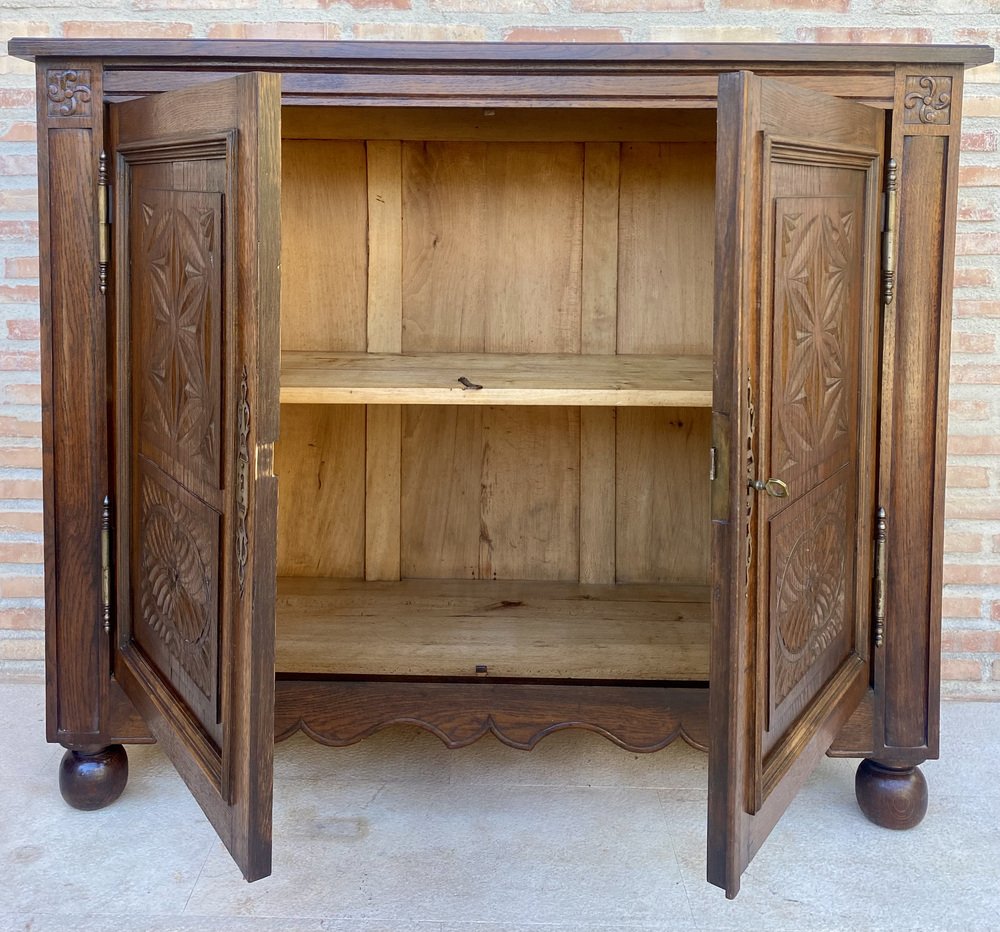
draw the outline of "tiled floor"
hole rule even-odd
[[[61,749],[43,744],[41,687],[0,684],[0,711],[7,747],[0,759],[0,930],[112,930],[400,932],[499,932],[503,930],[883,929],[1000,930],[1000,704],[945,704],[942,761],[925,764],[931,804],[923,825],[908,833],[888,832],[866,823],[853,801],[853,761],[825,760],[745,874],[741,895],[732,903],[704,881],[706,756],[679,745],[655,755],[633,756],[586,732],[557,732],[528,755],[486,739],[464,751],[448,751],[428,733],[389,730],[349,749],[331,750],[297,737],[276,750],[274,875],[248,886],[157,747],[130,748],[131,780],[119,803],[98,813],[79,813],[63,805],[55,781]]]

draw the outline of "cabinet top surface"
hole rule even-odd
[[[903,63],[980,65],[993,61],[993,50],[990,46],[775,43],[618,43],[584,44],[569,43],[297,41],[277,40],[202,40],[56,39],[24,37],[9,40],[8,54],[25,59],[101,59],[141,67],[153,65],[182,66],[187,60],[237,65],[286,63],[303,65],[336,64],[352,67],[368,64],[383,68],[441,64],[519,68],[535,66],[587,68],[703,66],[768,64],[827,65],[834,63],[858,68]]]

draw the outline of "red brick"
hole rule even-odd
[[[0,630],[44,630],[44,611],[40,608],[19,608],[0,611]]]
[[[0,283],[0,303],[30,303],[39,301],[39,287],[36,285],[24,284],[17,285]]]
[[[206,34],[210,38],[314,40],[335,39],[340,37],[341,31],[338,25],[319,22],[278,22],[276,23],[218,23],[211,26]]]
[[[10,109],[34,107],[35,99],[34,90],[25,88],[0,88],[0,109]]]
[[[6,404],[27,404],[38,405],[41,401],[40,385],[34,384],[8,384],[3,386],[0,398]]]
[[[698,12],[704,10],[704,0],[572,0],[572,9],[581,12],[594,12],[601,13],[618,12],[631,13],[654,12]]]
[[[35,157],[31,155],[2,155],[0,158],[0,172],[6,175],[13,176],[18,176],[23,175],[32,176],[36,174],[37,170],[37,161]]]
[[[983,538],[981,534],[963,533],[949,530],[945,532],[944,543],[944,553],[957,554],[978,553],[982,551]]]
[[[859,27],[801,27],[796,30],[796,38],[801,41],[824,43],[879,43],[902,44],[929,44],[933,33],[928,29],[916,28],[894,29]]]
[[[851,0],[722,0],[721,5],[722,9],[750,10],[782,10],[815,11],[832,14],[848,12]]]
[[[942,632],[942,651],[958,653],[1000,652],[1000,631],[996,631],[969,629],[947,629]]]
[[[0,531],[41,533],[43,529],[43,516],[41,512],[2,512],[0,516]]]
[[[991,678],[995,681],[1000,681],[1000,660],[996,660],[992,662],[991,671]]]
[[[0,641],[0,661],[39,661],[44,659],[44,640],[40,638],[22,638],[6,638]]]
[[[983,96],[973,96],[969,94],[967,88],[963,101],[963,117],[977,117],[994,118],[1000,116],[1000,102],[995,95]]]
[[[991,205],[971,198],[960,198],[958,205],[958,219],[968,222],[987,222],[996,219],[996,212]]]
[[[0,437],[41,437],[41,421],[28,421],[10,417],[0,417]]]
[[[994,352],[996,340],[994,334],[971,333],[958,331],[953,334],[952,343],[952,351],[956,353],[979,354],[988,354]]]
[[[21,121],[17,121],[10,124],[3,133],[0,133],[0,141],[11,142],[21,142],[34,141],[36,137],[36,126],[34,122]]]
[[[959,268],[955,270],[954,279],[954,285],[956,289],[963,288],[988,287],[992,285],[994,281],[992,270],[985,268]]]
[[[16,564],[27,563],[34,564],[43,562],[43,548],[40,542],[0,542],[0,563],[12,563]]]
[[[956,253],[960,255],[993,255],[1000,254],[1000,232],[983,232],[979,233],[959,233],[956,237]]]
[[[140,21],[120,22],[105,22],[97,20],[89,21],[68,21],[63,24],[63,35],[72,38],[103,38],[111,36],[126,36],[130,38],[184,38],[192,36],[192,26],[188,23],[156,23]]]
[[[955,35],[957,41],[963,44],[987,44],[996,46],[1000,44],[1000,29],[996,30],[976,28],[962,28],[956,30]]]
[[[968,299],[962,299],[954,301],[954,312],[956,317],[977,318],[991,318],[1000,317],[1000,301],[987,301]]]
[[[8,337],[13,340],[35,340],[39,339],[40,324],[37,319],[13,319],[7,321]],[[23,287],[34,287],[37,299],[37,286],[20,286]]]
[[[26,352],[18,352],[0,353],[0,371],[37,371],[40,367],[40,355],[37,351],[33,352],[24,351]]]
[[[7,500],[40,500],[42,496],[42,480],[30,479],[0,479],[0,499]]]
[[[44,577],[36,575],[24,575],[20,576],[9,576],[0,578],[0,597],[9,599],[16,598],[40,598],[44,596]]]
[[[948,466],[946,471],[948,488],[989,488],[989,475],[986,467],[974,466]]]
[[[982,613],[982,600],[971,597],[950,597],[944,596],[942,603],[942,616],[950,618],[979,618]]]
[[[551,11],[551,5],[550,0],[428,0],[429,6],[434,9],[449,12],[476,12],[500,14],[516,14],[547,13]]]
[[[136,9],[145,10],[185,10],[189,9],[210,10],[250,9],[257,8],[257,0],[132,0],[132,4]]]
[[[15,468],[42,468],[42,453],[40,447],[0,447],[0,467]]]
[[[944,583],[949,584],[994,585],[1000,584],[1000,564],[945,564],[944,569]]]
[[[1000,384],[1000,365],[952,365],[950,379],[953,384],[971,384],[994,385]]]
[[[946,501],[945,510],[945,517],[951,519],[984,520],[1000,520],[1000,501],[992,499],[957,497],[953,497]]]
[[[978,421],[989,420],[991,416],[991,408],[988,402],[972,400],[962,400],[952,399],[949,403],[949,412],[953,418],[966,421]]]
[[[345,3],[357,9],[383,9],[390,8],[407,10],[411,8],[411,0],[295,0],[293,5],[300,8],[327,10]],[[390,25],[397,29],[401,27],[405,30],[407,26],[425,24],[416,24],[400,23]],[[357,32],[355,28],[355,36]]]
[[[0,241],[18,241],[37,242],[38,236],[38,221],[16,220],[0,220]],[[0,158],[0,174],[4,174],[3,164],[3,158]]]
[[[975,660],[946,658],[941,662],[941,676],[943,680],[980,681],[982,677],[982,667],[979,661]]]
[[[507,32],[504,38],[508,41],[515,42],[596,42],[621,42],[624,38],[622,31],[618,29],[588,28],[543,28],[521,27]]]
[[[991,548],[994,553],[1000,553],[1000,535],[993,535],[991,543]]]
[[[23,257],[9,257],[5,259],[4,268],[4,274],[7,279],[34,279],[39,277],[39,258],[36,256],[25,256]]]
[[[997,130],[992,129],[976,132],[966,132],[961,135],[961,147],[963,151],[990,152],[997,152],[1000,135]]]
[[[967,436],[955,435],[950,436],[948,440],[948,453],[952,455],[1000,455],[1000,436],[993,434],[985,435],[971,435]]]
[[[10,189],[8,190],[0,190],[0,210],[7,211],[30,212],[38,212],[38,195],[36,189]]]
[[[463,25],[399,23],[361,23],[354,26],[354,38],[361,39],[400,41],[452,41],[465,40],[474,41],[483,39],[486,35],[485,29],[479,26]]]
[[[964,187],[984,187],[1000,186],[1000,168],[991,166],[961,166],[959,170],[959,186]]]

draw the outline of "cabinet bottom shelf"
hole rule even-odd
[[[285,577],[278,580],[276,673],[280,674],[373,677],[458,678],[609,681],[701,682],[708,680],[710,611],[708,587],[647,585],[586,585],[558,582],[455,580],[406,580],[390,582]]]

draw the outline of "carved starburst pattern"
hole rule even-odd
[[[844,387],[845,371],[845,343],[844,324],[849,296],[848,270],[855,248],[855,212],[822,210],[810,216],[791,212],[780,217],[780,245],[784,273],[779,283],[786,319],[783,326],[784,346],[775,348],[781,355],[777,405],[776,467],[780,472],[799,462],[805,449],[817,451],[848,431],[848,413]]]
[[[211,582],[203,550],[195,536],[196,523],[192,522],[192,515],[178,503],[146,480],[143,485],[143,517],[141,543],[140,613],[148,628],[156,634],[171,656],[175,658],[198,689],[208,698],[211,694],[212,675],[210,635],[212,631]]]
[[[143,424],[162,436],[170,452],[200,461],[207,475],[217,471],[218,455],[216,438],[217,392],[213,384],[214,337],[209,331],[215,318],[216,239],[217,212],[202,206],[189,211],[178,206],[141,204],[146,244],[146,277],[151,325],[148,337],[143,416]]]
[[[830,498],[823,517],[816,523],[801,529],[788,551],[776,594],[774,625],[777,647],[773,686],[776,705],[784,700],[801,677],[843,630],[845,623],[845,570],[847,555],[844,518],[847,498],[841,486]]]

